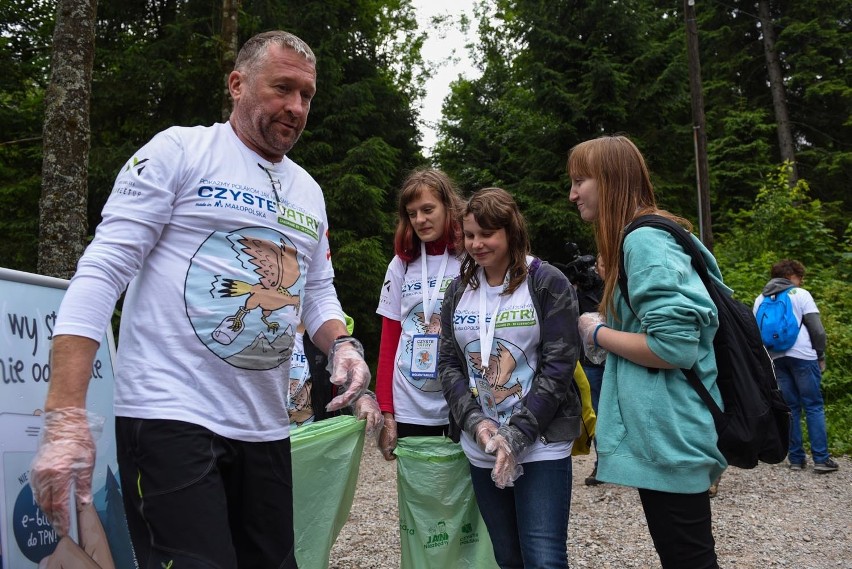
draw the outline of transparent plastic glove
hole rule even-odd
[[[496,461],[491,473],[491,477],[497,488],[502,489],[513,486],[515,481],[523,474],[523,469],[521,465],[517,463],[516,455],[512,451],[511,446],[505,437],[498,433],[491,438],[485,448],[486,452],[496,455]]]
[[[335,411],[350,405],[365,392],[369,384],[371,376],[369,369],[364,359],[364,351],[360,342],[351,336],[335,341],[330,351],[329,358],[329,370],[331,374],[330,380],[333,384],[342,387],[337,393],[343,392],[333,399],[326,407],[326,411]]]
[[[370,393],[366,393],[357,399],[353,406],[353,413],[357,419],[366,419],[366,434],[368,437],[377,435],[384,422],[384,418],[376,400]]]
[[[379,449],[386,461],[391,461],[395,459],[394,451],[397,445],[398,438],[397,431],[397,425],[393,414],[389,413],[384,413],[384,422],[379,437],[378,443]]]
[[[512,486],[514,481],[523,474],[523,468],[517,463],[517,459],[528,447],[533,442],[516,427],[511,425],[502,425],[486,447],[486,452],[496,455],[497,459],[495,467],[492,471],[492,478],[501,489],[507,486]]]
[[[498,424],[494,421],[490,419],[482,420],[476,425],[475,430],[476,435],[475,437],[476,441],[483,450],[485,450],[492,437],[497,434],[498,428]]]
[[[67,536],[70,526],[70,500],[72,485],[76,492],[76,503],[78,508],[92,503],[92,476],[96,453],[95,440],[103,430],[104,418],[77,407],[66,407],[45,413],[39,448],[31,466],[30,483],[36,501],[59,536]]]
[[[603,347],[595,346],[594,339],[594,334],[598,326],[604,326],[605,322],[602,315],[598,312],[587,312],[580,316],[578,322],[578,329],[581,341],[587,358],[594,364],[600,364],[606,359],[607,352]]]

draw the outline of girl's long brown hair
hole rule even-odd
[[[451,253],[455,253],[461,231],[459,220],[463,203],[456,186],[448,175],[440,170],[432,168],[421,168],[411,172],[403,183],[399,194],[398,207],[398,218],[394,241],[394,251],[404,262],[410,262],[420,257],[420,240],[413,228],[406,209],[409,203],[420,197],[423,191],[431,191],[444,205],[446,212],[446,221],[442,233],[442,240],[446,241]]]
[[[506,190],[494,187],[479,189],[471,196],[463,210],[459,220],[471,214],[481,228],[491,230],[505,229],[508,245],[509,261],[508,272],[510,276],[508,286],[502,294],[510,294],[526,281],[527,273],[526,257],[530,252],[530,242],[525,221],[514,199]],[[473,258],[465,251],[460,268],[461,284],[476,289],[480,284],[476,273],[478,266]],[[458,249],[463,249],[463,235]]]
[[[594,224],[595,235],[598,251],[602,258],[605,269],[605,287],[599,310],[605,315],[614,310],[613,299],[619,276],[619,261],[624,229],[634,218],[648,214],[656,214],[669,218],[691,230],[690,222],[666,211],[658,209],[648,168],[643,156],[634,143],[625,136],[616,135],[602,137],[580,143],[570,150],[567,165],[569,178],[590,178],[596,180],[598,195],[598,214]]]

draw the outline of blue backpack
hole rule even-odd
[[[772,352],[783,352],[790,349],[795,343],[798,336],[801,325],[795,317],[789,293],[794,287],[789,287],[781,292],[765,297],[759,306],[756,315],[758,326],[763,344]]]

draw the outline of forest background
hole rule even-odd
[[[514,194],[528,220],[535,254],[553,262],[568,262],[564,242],[577,242],[582,254],[595,254],[593,235],[567,200],[566,154],[575,143],[604,134],[627,133],[647,156],[660,205],[698,223],[695,146],[685,25],[686,4],[655,0],[479,1],[473,20],[437,19],[428,30],[418,28],[411,0],[69,0],[0,0],[0,167],[0,267],[69,278],[81,251],[94,231],[117,172],[131,155],[157,132],[173,125],[208,125],[226,118],[230,104],[223,82],[233,63],[233,47],[257,32],[281,27],[297,34],[311,45],[318,57],[318,89],[305,132],[289,156],[309,171],[325,190],[339,295],[374,368],[381,326],[375,308],[392,247],[398,185],[412,168],[431,162],[452,175],[465,195],[484,186],[502,186]],[[797,258],[807,266],[806,286],[818,304],[828,337],[827,366],[823,381],[831,451],[852,454],[852,228],[849,184],[852,174],[852,68],[850,64],[852,0],[700,0],[695,6],[706,129],[711,235],[708,240],[736,297],[750,305],[769,277],[769,266],[781,258]],[[83,183],[80,202],[47,199],[58,175],[47,142],[62,128],[44,118],[62,110],[62,78],[51,79],[51,68],[77,61],[59,53],[53,37],[58,12],[71,22],[73,8],[91,8],[94,48],[87,125],[69,123],[87,139],[80,166]],[[435,148],[429,157],[420,146],[419,111],[426,79],[435,71],[421,52],[425,36],[450,26],[468,26],[477,39],[468,47],[481,76],[454,81],[446,95]],[[66,207],[83,208],[69,231],[51,235]]]

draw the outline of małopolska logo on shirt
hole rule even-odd
[[[195,205],[202,207],[218,207],[245,212],[260,217],[267,217],[268,212],[275,215],[278,223],[308,235],[315,240],[319,240],[319,220],[285,200],[278,204],[274,195],[265,190],[262,192],[252,187],[219,180],[210,180],[202,178],[196,194],[203,200]]]
[[[238,368],[260,370],[272,369],[290,360],[293,344],[293,335],[300,318],[299,311],[305,280],[294,243],[283,233],[264,227],[247,227],[229,233],[213,232],[192,256],[187,274],[184,294],[187,314],[198,338],[214,353],[228,363]]]
[[[266,212],[275,213],[276,209],[276,203],[274,197],[267,191],[261,192],[253,187],[225,181],[202,178],[196,191],[197,196],[203,201],[195,203],[201,207],[218,207],[251,213],[260,217],[266,217]]]

